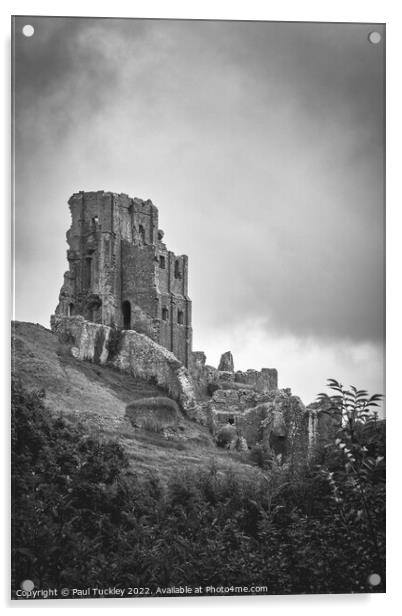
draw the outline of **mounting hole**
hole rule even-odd
[[[372,31],[374,32],[370,32],[368,36],[369,41],[373,44],[377,44],[381,42],[382,37],[380,33],[376,31]]]
[[[376,586],[380,584],[381,583],[381,579],[380,575],[376,573],[373,573],[369,576],[368,581],[371,586]]]
[[[31,592],[34,588],[34,584],[32,580],[26,579],[21,584],[22,591],[23,590],[29,592]]]
[[[22,28],[22,32],[24,36],[28,37],[32,37],[35,31],[33,26],[29,24],[27,24]]]

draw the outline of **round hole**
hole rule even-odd
[[[24,36],[29,37],[33,36],[34,32],[34,28],[32,25],[28,24],[22,28],[22,32]]]
[[[376,586],[380,584],[381,582],[381,578],[379,574],[375,573],[374,573],[369,576],[368,581],[371,586]]]
[[[371,32],[368,37],[370,42],[373,44],[378,44],[381,40],[381,35],[379,32],[373,31],[375,32]]]

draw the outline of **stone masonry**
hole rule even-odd
[[[72,352],[75,357],[101,363],[110,362],[117,368],[158,384],[177,402],[188,417],[208,427],[221,443],[222,433],[236,435],[235,446],[247,449],[257,445],[274,454],[288,457],[300,449],[304,452],[311,448],[316,439],[313,412],[307,411],[301,401],[287,389],[279,390],[277,369],[235,371],[232,353],[228,351],[222,355],[218,368],[207,365],[204,352],[192,352],[191,302],[188,296],[188,258],[168,251],[163,241],[163,232],[158,227],[158,211],[152,202],[104,191],[92,192],[79,191],[69,199],[72,221],[67,233],[69,270],[65,274],[57,308],[51,319],[52,330],[63,340],[73,343]]]
[[[90,361],[101,364],[110,363],[123,372],[127,372],[146,381],[152,382],[165,390],[177,402],[188,417],[200,423],[204,421],[199,413],[192,382],[187,370],[179,360],[167,349],[151,340],[148,336],[132,330],[126,331],[122,330],[117,331],[108,326],[87,321],[81,316],[54,316],[52,323],[52,330],[62,342],[72,344],[71,353],[77,359]]]
[[[206,364],[206,356],[204,352],[192,352],[191,357],[191,361],[189,367],[196,391],[201,398],[207,395],[209,387],[212,385],[218,388],[230,384],[233,389],[252,389],[258,392],[263,393],[278,389],[278,374],[276,369],[272,368],[264,368],[260,371],[249,369],[245,371],[235,371],[232,353],[229,351],[222,354],[218,369]]]
[[[59,302],[55,312],[56,316],[73,316],[80,315],[90,322],[126,330],[134,330],[147,336],[173,353],[185,366],[189,365],[192,347],[191,302],[188,296],[188,259],[186,255],[177,256],[167,248],[163,241],[163,232],[158,227],[158,210],[151,201],[105,191],[89,192],[81,191],[72,195],[69,201],[72,219],[71,227],[67,233],[69,270],[64,274],[64,283],[60,291]]]

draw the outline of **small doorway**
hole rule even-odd
[[[122,304],[123,324],[123,329],[128,330],[131,328],[131,306],[129,301],[125,300]]]

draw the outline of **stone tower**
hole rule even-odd
[[[67,233],[69,270],[64,275],[64,283],[61,289],[56,314],[62,316],[82,315],[87,320],[123,329],[132,329],[145,334],[172,352],[184,365],[189,366],[192,345],[191,302],[188,296],[188,259],[186,255],[176,256],[162,241],[164,232],[158,229],[158,210],[149,199],[145,201],[122,194],[101,191],[95,192],[80,192],[72,195],[69,201],[72,218],[71,227]]]

